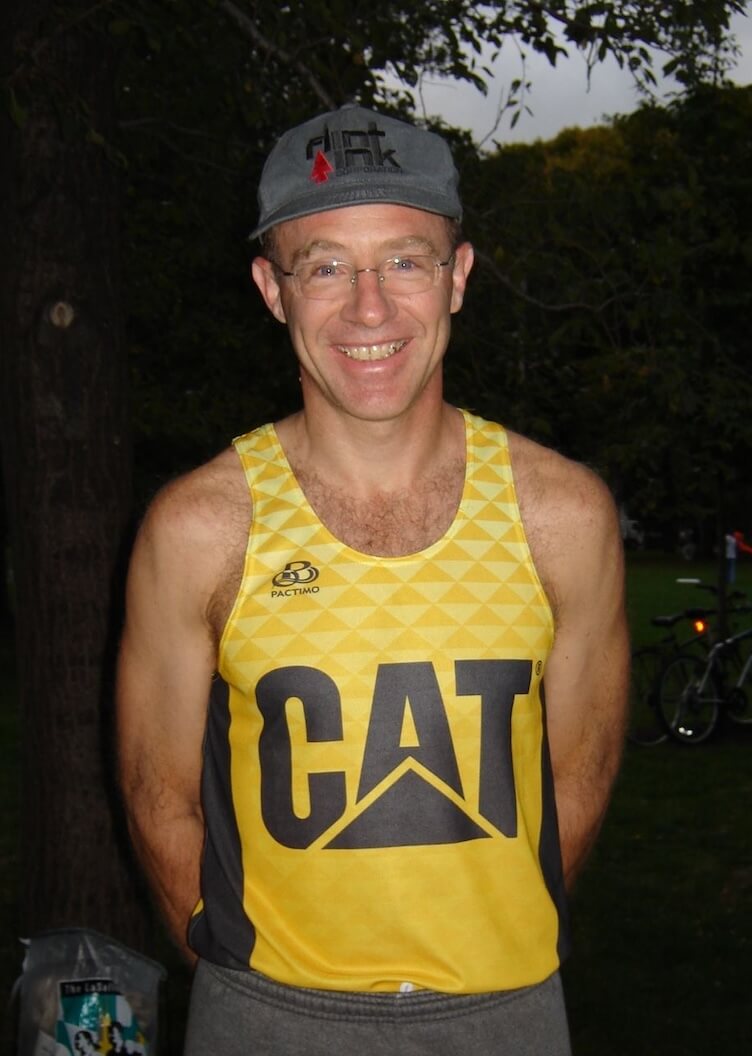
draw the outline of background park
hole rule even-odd
[[[448,398],[592,465],[639,528],[628,549],[628,614],[635,643],[653,640],[650,616],[704,603],[679,577],[723,583],[722,540],[730,529],[752,534],[752,382],[748,371],[752,298],[752,88],[731,83],[734,55],[729,19],[746,13],[747,3],[445,2],[302,0],[10,0],[3,15],[0,189],[2,525],[6,554],[0,647],[0,1008],[21,968],[20,937],[63,926],[93,927],[163,962],[170,969],[162,991],[162,1053],[178,1056],[188,980],[156,923],[125,840],[115,781],[112,742],[112,664],[119,626],[123,573],[134,525],[160,483],[215,453],[233,436],[297,406],[297,375],[284,331],[267,316],[248,278],[257,173],[278,132],[300,120],[351,99],[426,119],[452,140],[461,173],[467,233],[478,261],[447,359]],[[752,1041],[749,1007],[752,888],[752,827],[749,823],[752,730],[724,724],[704,746],[629,747],[602,838],[572,900],[575,952],[565,970],[576,1056],[736,1054]],[[640,105],[599,124],[531,142],[505,143],[504,129],[517,124],[536,99],[520,54],[543,56],[557,69],[562,49],[582,55],[592,71],[614,59],[635,78]],[[488,55],[513,45],[495,135],[479,147],[471,134],[419,106],[426,74],[482,87]],[[658,100],[650,94],[662,70],[672,76],[676,92]],[[752,557],[740,557],[736,586],[752,592]],[[2,1051],[14,1051],[11,1003],[0,1033]]]

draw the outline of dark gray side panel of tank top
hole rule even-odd
[[[202,803],[206,825],[206,834],[201,870],[202,911],[193,918],[189,930],[190,946],[200,957],[231,968],[248,968],[251,954],[255,944],[255,929],[243,911],[243,880],[241,846],[232,795],[229,734],[230,726],[229,687],[218,675],[212,685],[203,750]]]
[[[539,859],[546,886],[557,909],[559,920],[559,932],[557,946],[558,957],[562,962],[569,953],[571,944],[570,936],[568,902],[564,881],[553,779],[547,733],[545,694],[545,686],[541,683],[540,692],[543,715],[543,741],[541,754],[542,770],[542,821],[539,845]]]

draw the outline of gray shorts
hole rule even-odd
[[[205,961],[199,962],[193,984],[186,1036],[185,1056],[572,1056],[560,977],[557,972],[539,985],[511,991],[468,995],[449,995],[426,991],[397,994],[348,993],[286,987],[254,972],[228,970]]]

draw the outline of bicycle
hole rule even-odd
[[[710,608],[688,608],[679,613],[651,618],[653,626],[672,629],[670,633],[658,642],[638,648],[632,652],[629,694],[629,718],[627,736],[629,742],[644,747],[651,747],[665,742],[670,736],[659,710],[659,692],[662,673],[670,661],[686,653],[687,648],[696,644],[702,647],[704,656],[715,633],[709,620],[718,610]],[[679,577],[676,584],[691,586],[717,596],[719,587],[694,577]],[[731,607],[729,613],[750,612],[749,605],[740,607],[738,603],[747,601],[746,594],[735,589],[726,598]],[[692,622],[693,632],[687,639],[679,640],[675,626],[685,619]]]
[[[735,722],[745,724],[752,723],[752,700],[747,683],[752,683],[752,652],[740,663],[738,675],[729,686],[728,670],[731,665],[738,666],[740,657],[739,647],[742,642],[752,638],[752,626],[714,643],[704,661],[693,655],[683,654],[667,664],[661,676],[657,701],[659,714],[668,735],[682,744],[693,745],[705,742],[715,730],[723,713]]]
[[[629,715],[627,738],[629,742],[644,747],[651,747],[665,742],[669,735],[658,709],[658,696],[661,675],[670,660],[694,643],[703,644],[708,625],[707,618],[716,612],[712,609],[691,608],[672,615],[657,616],[650,619],[653,626],[672,629],[671,633],[655,644],[639,647],[632,652],[629,692]],[[674,628],[684,620],[692,621],[693,635],[680,641]]]

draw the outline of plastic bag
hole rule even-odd
[[[121,1056],[156,1056],[159,982],[167,975],[162,966],[103,935],[87,929],[62,929],[46,932],[24,942],[26,953],[20,979],[19,1056]]]

